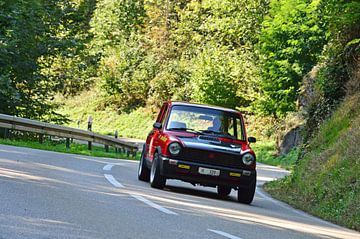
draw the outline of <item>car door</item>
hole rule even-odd
[[[146,141],[147,149],[148,149],[147,154],[147,158],[151,161],[153,160],[153,156],[156,149],[159,144],[159,136],[161,133],[163,127],[163,123],[165,120],[165,118],[168,106],[168,103],[164,103],[158,115],[157,119],[155,123],[161,123],[162,125],[161,129],[156,128],[154,127],[149,134]]]

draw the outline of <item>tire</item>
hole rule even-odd
[[[160,168],[159,153],[157,152],[155,152],[154,157],[152,164],[152,166],[150,172],[150,181],[151,187],[155,188],[162,189],[165,187],[166,182],[166,178],[161,175],[160,172]]]
[[[146,148],[145,144],[144,144],[140,160],[138,170],[138,179],[142,181],[149,182],[150,178],[150,170],[147,168],[145,160]]]
[[[246,204],[250,204],[253,200],[255,192],[256,184],[256,180],[247,188],[239,188],[238,191],[238,202]]]
[[[231,187],[225,186],[217,186],[217,192],[220,197],[224,198],[228,196],[231,192]]]

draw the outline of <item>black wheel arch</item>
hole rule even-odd
[[[159,146],[157,146],[154,152],[154,155],[156,151],[157,152],[159,156],[159,163],[158,161],[160,168],[160,172],[162,175],[163,171],[163,165],[161,157],[162,155],[161,147]]]

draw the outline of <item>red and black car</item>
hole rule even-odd
[[[164,103],[143,148],[138,173],[139,180],[150,181],[151,186],[162,189],[165,185],[167,179],[176,179],[191,183],[205,186],[216,187],[219,195],[224,197],[230,194],[232,188],[238,191],[238,202],[250,204],[254,196],[256,185],[256,157],[254,152],[248,144],[257,140],[252,137],[247,138],[243,118],[240,112],[226,108],[180,102],[168,102]]]

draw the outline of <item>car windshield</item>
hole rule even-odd
[[[215,135],[221,137],[227,137],[235,139],[244,140],[243,128],[243,124],[241,119],[235,114],[215,109],[211,109],[199,107],[191,106],[182,106],[176,105],[172,107],[166,129],[173,131],[187,131],[195,133]]]

